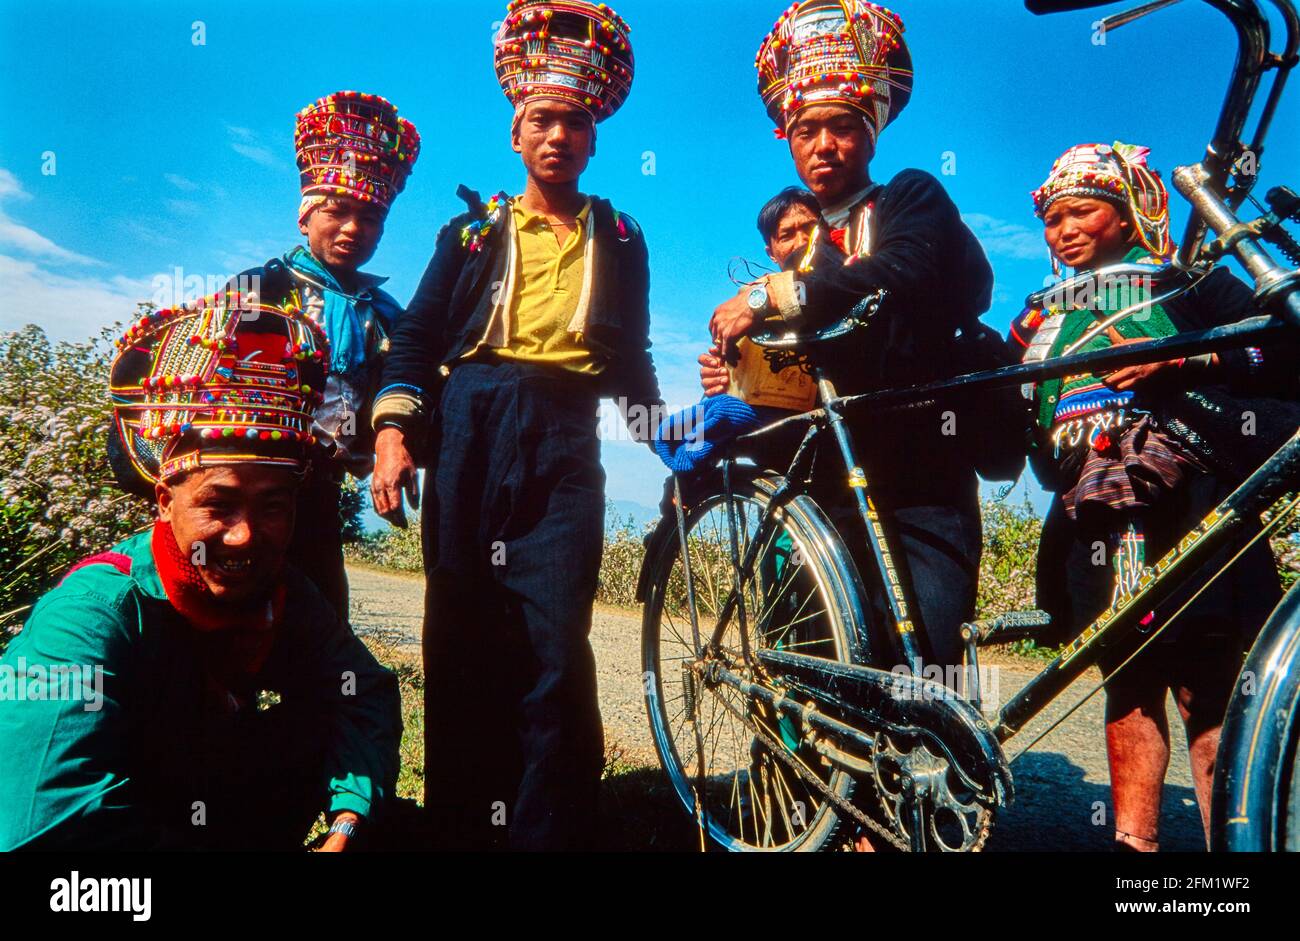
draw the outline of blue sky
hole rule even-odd
[[[509,107],[494,80],[490,42],[504,2],[376,2],[341,7],[287,0],[277,3],[0,3],[0,106],[0,330],[35,321],[59,339],[83,339],[177,276],[213,283],[295,245],[298,190],[292,148],[293,114],[322,94],[346,88],[383,94],[420,128],[424,149],[369,270],[392,277],[387,287],[405,304],[422,274],[440,224],[462,208],[454,194],[458,182],[486,192],[522,190],[523,170],[508,145]],[[1232,31],[1221,15],[1192,0],[1095,41],[1093,21],[1123,5],[1044,18],[1030,16],[1016,0],[898,0],[917,71],[915,95],[900,120],[883,134],[872,174],[883,181],[904,167],[925,168],[941,177],[988,252],[998,277],[994,307],[985,319],[1001,329],[1049,270],[1029,196],[1058,154],[1077,141],[1120,139],[1153,147],[1152,165],[1164,170],[1200,158],[1213,125],[1232,61]],[[697,399],[694,358],[706,345],[711,308],[733,292],[725,274],[729,258],[763,258],[753,218],[766,197],[796,180],[785,144],[775,140],[755,89],[754,52],[784,3],[624,0],[614,5],[631,25],[638,72],[628,104],[600,128],[599,150],[582,184],[638,218],[651,244],[653,350],[668,401],[683,406]],[[625,441],[605,442],[609,497],[654,506],[664,472],[646,451]],[[1260,194],[1300,164],[1295,83],[1284,98],[1263,161]],[[1180,234],[1186,215],[1176,204],[1174,232]]]

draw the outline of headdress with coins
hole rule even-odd
[[[396,107],[381,96],[351,91],[340,91],[322,98],[297,113],[295,129],[295,147],[303,197],[299,221],[330,196],[346,196],[387,208],[402,190],[419,154],[420,137],[414,125],[398,115]]]
[[[519,115],[528,101],[543,99],[561,100],[581,107],[598,123],[615,113],[624,104],[632,85],[635,65],[628,24],[605,3],[594,4],[580,0],[512,0],[495,40],[495,68],[499,82]]]
[[[138,478],[130,483],[148,487],[194,469],[221,465],[262,464],[303,471],[314,438],[311,432],[313,411],[321,400],[329,363],[328,343],[319,326],[299,310],[240,303],[237,297],[208,298],[194,307],[157,311],[138,319],[116,343],[118,350],[110,369],[110,391],[115,423],[128,460]]]
[[[913,75],[910,53],[903,38],[904,27],[900,16],[882,6],[857,0],[799,0],[784,12],[760,46],[756,58],[760,93],[770,117],[777,124],[777,137],[784,137],[796,115],[805,108],[830,104],[846,105],[863,113],[874,143],[882,129],[898,117],[912,95]]]
[[[1047,180],[1033,194],[1035,212],[1041,219],[1055,201],[1063,197],[1095,198],[1110,202],[1129,215],[1141,245],[1154,255],[1165,258],[1172,250],[1169,234],[1168,193],[1157,172],[1147,167],[1149,148],[1117,141],[1110,145],[1098,143],[1082,144],[1071,148],[1055,161]]]

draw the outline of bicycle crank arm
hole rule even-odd
[[[969,788],[987,793],[999,806],[1011,802],[1014,792],[1011,772],[1000,744],[991,727],[969,702],[944,685],[907,674],[898,674],[864,666],[838,663],[785,651],[761,649],[756,653],[764,668],[790,686],[785,693],[747,682],[744,692],[764,698],[776,708],[807,725],[870,747],[873,735],[792,700],[791,692],[804,694],[849,720],[858,719],[869,729],[924,738],[946,754]]]

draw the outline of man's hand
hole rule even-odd
[[[371,490],[374,509],[380,516],[399,528],[406,528],[406,521],[402,498],[404,492],[413,509],[419,508],[419,485],[415,464],[405,445],[403,433],[398,428],[386,427],[379,431],[375,442],[376,464],[371,479]]]
[[[699,358],[701,384],[705,395],[709,397],[725,393],[730,383],[730,375],[721,356],[721,349],[715,343],[706,354],[702,354]]]
[[[755,323],[755,312],[749,307],[748,296],[753,286],[748,284],[734,297],[716,308],[711,319],[709,328],[724,361],[734,358],[736,341],[745,336]]]
[[[342,852],[346,850],[350,838],[344,833],[335,832],[328,834],[327,838],[316,852]],[[355,813],[344,811],[338,814],[332,823],[347,822],[359,828],[361,824],[361,818]]]

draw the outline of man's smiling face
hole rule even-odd
[[[194,470],[172,483],[159,483],[156,488],[160,519],[169,524],[183,554],[192,556],[196,543],[203,546],[203,564],[196,567],[216,600],[233,604],[254,600],[268,592],[281,568],[293,532],[298,478],[288,469],[252,464],[240,466],[221,466]]]
[[[373,203],[363,202],[347,196],[336,196],[329,198],[310,212],[300,226],[300,231],[307,236],[311,254],[331,268],[342,273],[353,273],[373,257],[383,233],[387,210]]]

